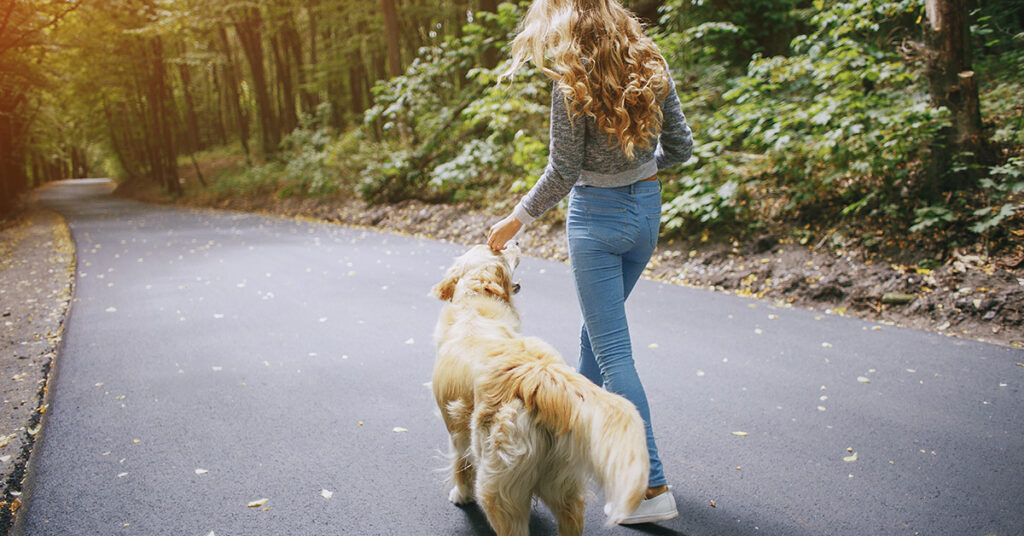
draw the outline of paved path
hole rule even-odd
[[[426,294],[462,246],[365,230],[228,212],[159,207],[111,199],[99,184],[72,182],[45,191],[44,202],[66,215],[78,248],[76,295],[52,386],[53,401],[32,464],[17,533],[28,535],[491,535],[478,509],[458,509],[447,502],[440,469],[447,441],[427,387],[433,359],[431,332],[441,304]],[[597,497],[588,506],[587,534],[782,535],[1008,535],[1024,533],[1024,352],[643,280],[630,308],[638,364],[651,400],[659,441],[682,516],[658,526],[604,528]],[[578,310],[565,265],[526,257],[519,272],[524,288],[518,299],[526,333],[542,336],[573,361]],[[531,535],[555,535],[553,518],[539,505],[535,507]],[[269,499],[261,509],[245,506],[260,498]]]

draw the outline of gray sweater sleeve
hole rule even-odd
[[[570,123],[564,95],[555,85],[552,90],[552,97],[550,117],[550,139],[548,163],[541,177],[515,208],[513,214],[523,225],[530,223],[567,195],[580,177],[584,150],[585,117],[578,117]]]
[[[685,162],[691,157],[693,144],[692,133],[682,112],[674,81],[670,76],[670,90],[661,106],[663,116],[662,129],[658,144],[655,150],[655,156],[659,171],[666,168]]]

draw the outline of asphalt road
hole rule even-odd
[[[42,192],[44,202],[67,217],[78,249],[76,293],[51,388],[52,402],[31,463],[16,535],[491,535],[480,511],[447,503],[441,467],[447,440],[428,388],[433,357],[431,334],[441,303],[426,294],[463,246],[360,229],[237,213],[152,206],[110,198],[103,184],[71,181]],[[650,398],[659,443],[681,516],[660,525],[605,528],[597,495],[588,504],[586,534],[781,535],[1024,535],[1024,352],[693,289],[642,280],[629,307],[637,364]],[[566,265],[525,257],[518,273],[524,287],[517,300],[526,333],[543,337],[573,362],[579,314]],[[531,535],[555,535],[555,523],[540,504],[534,507]]]

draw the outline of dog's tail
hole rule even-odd
[[[633,512],[642,501],[649,477],[649,458],[643,421],[633,404],[621,396],[607,392],[566,366],[557,351],[539,339],[527,338],[517,341],[523,348],[500,348],[490,352],[491,366],[480,391],[496,398],[493,402],[504,403],[519,399],[528,411],[532,411],[541,425],[557,436],[572,433],[581,455],[589,461],[592,473],[604,490],[609,524],[617,523]]]
[[[578,434],[588,442],[590,457],[596,475],[605,492],[606,504],[605,509],[609,524],[616,524],[636,510],[643,498],[649,480],[649,461],[644,424],[635,406],[625,398],[603,390],[594,385],[587,385],[587,398],[583,405]]]

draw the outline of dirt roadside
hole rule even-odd
[[[4,334],[0,342],[0,394],[4,403],[0,409],[0,531],[6,533],[19,506],[26,465],[47,407],[44,403],[48,379],[63,333],[64,322],[72,296],[75,251],[66,223],[58,214],[35,205],[29,205],[17,216],[7,221],[0,229],[0,333]]]
[[[878,258],[834,238],[804,245],[790,239],[762,235],[749,243],[730,243],[661,241],[645,275],[652,279],[772,301],[783,307],[801,307],[836,315],[853,316],[877,322],[937,332],[950,336],[1024,348],[1024,243],[1010,257],[993,258],[980,251],[961,251],[939,267],[928,269]],[[468,205],[435,205],[412,201],[386,206],[371,206],[358,200],[285,198],[265,197],[220,199],[182,198],[173,203],[328,221],[438,239],[466,245],[483,242],[487,228],[505,214],[494,211],[483,211]],[[562,219],[552,210],[524,231],[518,239],[526,254],[566,262],[568,258]],[[152,187],[122,187],[115,195],[153,202],[172,203]]]

